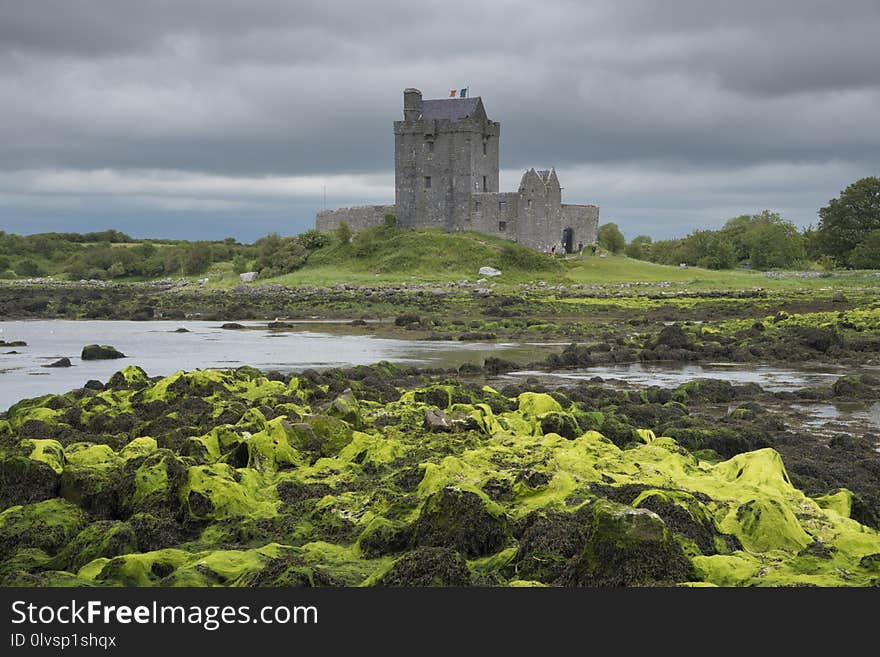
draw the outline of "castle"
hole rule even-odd
[[[525,171],[516,192],[499,192],[499,157],[500,123],[488,118],[480,97],[423,100],[421,90],[409,88],[404,91],[403,120],[394,122],[395,146],[395,204],[351,207],[319,212],[315,221],[317,230],[330,231],[345,221],[353,231],[383,223],[386,214],[394,214],[400,227],[437,227],[447,231],[470,230],[513,240],[538,250],[557,245],[571,253],[578,243],[593,244],[597,237],[599,207],[595,205],[574,205],[561,203],[561,187],[554,169]]]

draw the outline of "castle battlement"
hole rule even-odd
[[[500,123],[488,118],[481,97],[424,100],[419,89],[404,89],[404,118],[393,123],[395,142],[395,205],[363,206],[319,212],[315,226],[320,230],[331,230],[344,221],[355,231],[382,223],[386,214],[394,214],[401,227],[437,227],[447,231],[471,230],[514,240],[541,251],[556,243],[570,252],[579,241],[592,245],[597,237],[599,208],[595,205],[562,204],[560,184],[554,169],[530,169],[524,173],[517,192],[500,192],[499,187]]]

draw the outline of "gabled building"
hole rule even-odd
[[[409,88],[404,91],[403,120],[394,122],[395,146],[395,205],[365,206],[318,212],[316,227],[320,230],[332,230],[344,221],[354,230],[382,223],[386,214],[394,214],[401,227],[436,227],[447,231],[472,230],[513,240],[536,249],[545,250],[555,244],[571,253],[579,241],[592,245],[597,237],[599,207],[595,205],[562,204],[560,183],[554,169],[525,171],[516,192],[499,192],[499,155],[500,123],[488,118],[480,97],[423,100],[420,90]]]

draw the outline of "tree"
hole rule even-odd
[[[211,250],[209,244],[205,242],[195,242],[188,246],[183,261],[183,265],[184,273],[188,275],[196,274],[205,270],[211,262]]]
[[[342,221],[336,229],[336,238],[340,245],[345,246],[351,244],[352,232],[346,221]]]
[[[297,238],[302,245],[302,246],[311,251],[318,249],[326,245],[329,241],[328,235],[314,229],[309,229],[298,235]]]
[[[627,246],[625,252],[628,257],[641,260],[650,260],[649,256],[651,248],[652,241],[651,237],[644,235],[639,235],[632,240]]]
[[[817,230],[820,243],[824,254],[834,257],[838,262],[852,266],[850,259],[852,252],[872,231],[880,229],[880,177],[866,177],[848,186],[837,199],[830,200],[828,205],[819,210],[820,223]]]
[[[24,276],[33,277],[40,276],[44,273],[38,264],[33,259],[25,259],[18,262],[15,268],[16,272],[19,276]]]
[[[752,268],[761,270],[790,267],[801,261],[805,258],[805,240],[794,225],[789,222],[782,221],[777,223],[766,223],[758,225],[748,231],[744,237],[744,241],[748,249],[749,264]]]
[[[234,273],[239,274],[246,272],[248,269],[248,262],[246,257],[238,253],[233,259],[232,264]]]
[[[880,229],[869,232],[863,241],[852,250],[849,257],[849,262],[853,267],[861,269],[880,269]]]
[[[627,245],[623,234],[615,223],[606,223],[598,228],[598,242],[600,246],[615,254],[621,253]]]

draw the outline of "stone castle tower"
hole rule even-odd
[[[469,221],[473,193],[499,191],[499,146],[500,124],[487,118],[481,98],[423,100],[420,90],[410,88],[404,91],[404,120],[394,122],[395,146],[395,202],[400,226],[435,226],[451,231]]]
[[[382,223],[386,214],[394,214],[401,227],[436,227],[447,231],[472,230],[513,240],[542,251],[555,243],[571,252],[579,241],[592,245],[597,237],[599,207],[592,205],[574,205],[561,203],[561,188],[555,170],[527,170],[516,192],[499,192],[499,155],[500,123],[488,118],[480,97],[424,100],[419,89],[404,89],[403,120],[394,122],[395,146],[395,205],[365,206],[318,212],[316,227],[320,230],[332,230],[344,221],[355,230]]]

